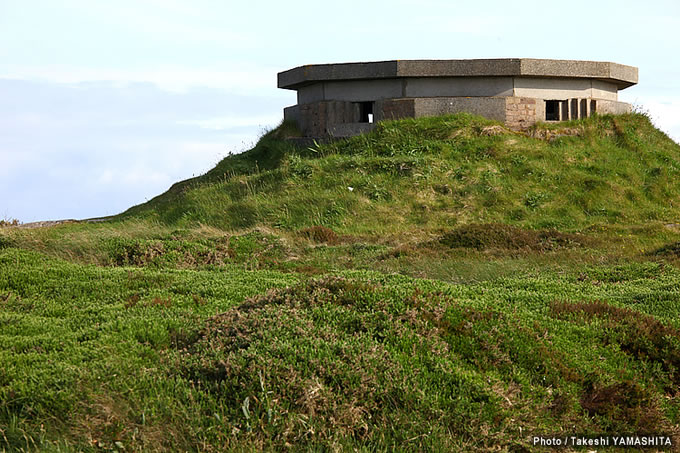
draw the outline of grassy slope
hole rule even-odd
[[[558,127],[579,136],[561,136],[548,141],[508,132],[488,136],[490,121],[466,115],[380,123],[374,133],[334,144],[296,151],[277,139],[278,130],[264,137],[254,149],[240,156],[227,158],[207,175],[175,185],[169,192],[132,209],[123,215],[148,216],[169,223],[181,225],[196,222],[222,228],[247,228],[262,224],[288,229],[321,224],[349,233],[402,232],[406,229],[435,229],[473,222],[501,222],[535,228],[577,229],[599,223],[633,224],[657,220],[668,221],[680,218],[680,207],[671,203],[680,193],[680,153],[677,145],[656,129],[642,115],[598,116]],[[546,135],[544,128],[535,135]]]
[[[41,230],[0,229],[0,448],[61,451],[247,450],[261,448],[450,450],[530,449],[530,434],[566,432],[678,432],[680,413],[679,232],[664,225],[676,222],[680,147],[651,126],[644,116],[597,117],[534,131],[535,138],[512,133],[476,116],[456,116],[382,123],[374,134],[309,149],[295,149],[278,138],[291,133],[287,124],[265,136],[252,151],[227,158],[208,174],[176,185],[166,193],[103,224],[72,224]]]

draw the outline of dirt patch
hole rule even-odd
[[[585,237],[579,234],[563,233],[556,230],[528,230],[504,224],[470,224],[458,228],[442,235],[438,242],[449,248],[461,248],[483,250],[493,249],[508,250],[523,250],[544,252],[567,247],[576,247],[585,245],[587,241]]]
[[[578,128],[571,128],[549,129],[540,129],[536,128],[528,131],[527,134],[530,137],[539,139],[547,141],[552,141],[558,138],[568,136],[583,136],[583,130]]]
[[[515,133],[501,126],[497,125],[487,126],[483,127],[480,131],[480,136],[493,136],[507,134],[512,134]]]
[[[90,447],[87,451],[169,451],[178,448],[182,444],[182,450],[189,448],[185,440],[188,434],[180,424],[142,422],[137,411],[133,411],[125,397],[121,395],[111,395],[104,389],[101,393],[90,396],[75,419],[75,431],[80,439],[87,439]],[[137,447],[128,450],[131,445]]]
[[[339,243],[339,236],[331,229],[327,227],[318,225],[303,229],[299,231],[299,235],[308,239],[316,243],[322,243],[331,245]]]

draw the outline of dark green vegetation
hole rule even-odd
[[[481,118],[464,115],[381,123],[375,133],[336,143],[298,149],[281,138],[296,133],[286,124],[264,136],[253,150],[225,159],[206,175],[174,185],[167,193],[101,224],[74,223],[33,230],[7,226],[0,229],[0,451],[199,451],[250,450],[377,451],[532,451],[530,435],[561,433],[663,433],[680,436],[680,209],[680,147],[654,128],[642,114],[615,117],[601,116],[515,134]]]

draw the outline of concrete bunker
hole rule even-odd
[[[562,121],[587,117],[595,113],[625,113],[631,111],[631,105],[618,101],[618,91],[637,84],[639,71],[634,67],[608,62],[526,59],[492,59],[488,60],[401,60],[374,62],[314,65],[301,66],[278,74],[278,87],[297,91],[297,104],[284,109],[284,119],[296,121],[305,137],[346,137],[369,131],[380,121],[397,118],[430,116],[448,113],[469,112],[500,121],[514,129],[525,129],[539,121]]]

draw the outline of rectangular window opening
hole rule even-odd
[[[560,110],[559,108],[560,104],[560,100],[545,100],[545,121],[560,121]]]
[[[374,119],[373,111],[373,107],[374,103],[369,101],[367,102],[359,102],[359,111],[360,115],[359,118],[359,122],[364,123],[373,123]]]

